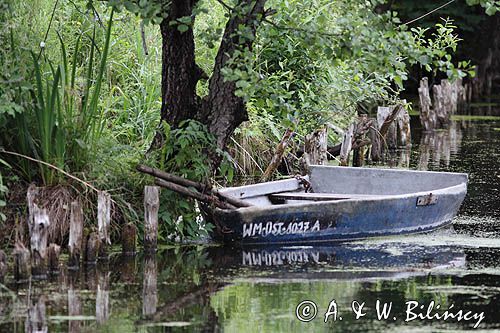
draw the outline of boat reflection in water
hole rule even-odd
[[[432,249],[419,250],[413,246],[407,246],[400,244],[395,247],[377,248],[345,244],[335,244],[319,246],[275,246],[232,248],[228,247],[213,247],[207,249],[209,258],[213,260],[215,272],[223,273],[230,272],[234,276],[240,278],[251,278],[257,273],[259,278],[282,279],[376,279],[385,278],[389,279],[404,278],[411,276],[424,275],[448,268],[459,268],[465,266],[465,256],[463,249],[448,247],[439,247]]]

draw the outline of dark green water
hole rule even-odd
[[[117,253],[107,264],[102,263],[77,273],[62,272],[48,281],[17,285],[7,281],[7,286],[0,291],[0,332],[34,332],[37,326],[42,332],[286,332],[368,332],[372,331],[423,332],[474,330],[473,326],[479,321],[478,331],[500,331],[500,118],[473,120],[462,118],[454,122],[452,129],[428,136],[414,132],[414,145],[411,154],[401,153],[392,163],[419,169],[467,172],[470,176],[468,195],[453,227],[424,235],[379,239],[330,246],[246,249],[226,249],[218,247],[180,247],[160,250],[154,257],[121,258]],[[430,312],[441,314],[451,306],[450,313],[469,312],[465,319],[417,319],[406,322],[407,316],[425,312],[432,301],[441,308]],[[297,305],[306,300],[316,303],[316,318],[309,322],[299,321],[296,316]],[[376,302],[392,304],[391,312],[387,319],[377,320]],[[353,300],[364,304],[362,311],[365,315],[356,320],[352,307]],[[324,323],[325,313],[334,299],[337,311],[335,322],[333,313]],[[416,308],[407,313],[412,300],[425,309]],[[303,307],[298,314],[308,314]]]

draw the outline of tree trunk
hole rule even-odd
[[[177,128],[182,121],[192,119],[199,121],[207,126],[209,132],[215,136],[218,148],[224,149],[228,140],[234,131],[242,122],[248,118],[244,99],[235,95],[236,86],[234,81],[226,81],[221,70],[225,67],[238,65],[229,64],[229,61],[237,50],[251,49],[253,42],[253,37],[242,41],[238,32],[243,27],[249,28],[250,35],[254,36],[258,26],[263,17],[266,0],[240,0],[231,13],[216,58],[212,77],[209,82],[209,94],[202,100],[196,93],[197,82],[206,75],[197,65],[195,59],[195,47],[193,31],[191,27],[186,31],[182,32],[178,30],[179,25],[171,23],[183,17],[194,17],[193,10],[198,0],[173,0],[170,5],[168,16],[160,25],[162,37],[162,96],[161,119],[165,121],[173,128]],[[152,148],[157,148],[163,143],[161,131],[155,137]],[[218,156],[211,156],[213,168],[217,167],[220,161]]]
[[[202,122],[207,123],[210,132],[216,136],[218,148],[224,149],[229,138],[237,127],[244,121],[248,119],[247,112],[243,98],[239,97],[235,95],[236,85],[234,81],[226,81],[221,70],[228,65],[228,60],[230,60],[236,50],[241,51],[252,48],[253,39],[247,39],[241,43],[241,37],[238,33],[242,26],[249,28],[252,37],[255,37],[256,30],[264,13],[264,6],[267,0],[240,0],[238,5],[233,9],[232,14],[226,26],[224,34],[215,61],[214,71],[209,83],[209,94],[204,101],[204,109],[201,115]],[[233,67],[238,65],[230,64]]]
[[[185,33],[178,30],[179,25],[170,23],[184,17],[190,17],[197,0],[174,0],[171,3],[168,17],[160,24],[160,28],[162,37],[162,95],[161,118],[167,122],[174,128],[178,127],[179,123],[183,120],[188,119],[193,119],[197,113],[197,104],[196,85],[200,77],[200,70],[196,64],[195,59],[195,48],[193,31],[190,27]]]

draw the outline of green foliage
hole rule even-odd
[[[437,24],[434,30],[417,28],[410,30],[401,23],[395,11],[377,15],[373,9],[377,2],[357,1],[336,1],[316,0],[307,2],[297,1],[276,1],[268,2],[276,12],[260,29],[252,50],[244,49],[234,53],[228,66],[222,70],[226,80],[234,81],[238,89],[237,95],[244,97],[259,118],[270,112],[285,127],[293,128],[303,136],[326,123],[336,123],[360,110],[367,109],[381,103],[394,103],[403,89],[403,84],[408,78],[409,66],[417,64],[434,73],[445,72],[450,78],[461,77],[473,72],[468,62],[461,62],[455,65],[451,55],[455,50],[459,40],[454,31],[455,27],[449,19]]]
[[[23,29],[21,22],[14,20],[14,16],[15,2],[7,0],[0,0],[0,29],[0,58],[0,124],[4,123],[8,117],[12,117],[24,111],[27,106],[27,97],[31,86],[29,82],[25,80],[27,75],[26,68],[19,63],[25,55],[19,49],[20,45],[27,42],[26,36],[15,32]]]
[[[166,140],[161,153],[161,169],[198,182],[205,183],[210,179],[211,167],[210,162],[212,154],[217,154],[215,138],[207,132],[206,127],[196,120],[182,122],[178,128],[172,130],[167,123],[163,123],[164,136]],[[195,207],[192,199],[187,199],[169,190],[165,190],[161,192],[159,217],[162,221],[159,232],[160,236],[167,237],[178,236],[182,238],[195,238],[210,231],[211,226],[206,225],[198,219],[199,212]],[[228,166],[223,164],[226,169]]]
[[[426,37],[430,29],[417,27],[410,30],[415,34],[415,42],[419,51],[418,55],[418,59],[413,58],[411,63],[418,63],[425,68],[426,72],[433,72],[434,76],[439,72],[446,73],[449,78],[454,79],[460,77],[464,77],[468,75],[473,77],[475,74],[474,70],[469,61],[461,61],[455,66],[452,61],[452,55],[455,51],[460,40],[454,33],[456,27],[450,19],[443,19],[443,23],[436,23],[435,32],[432,33],[433,38]]]
[[[466,0],[466,2],[469,6],[474,5],[480,5],[484,8],[487,15],[493,15],[497,12],[500,11],[500,1],[494,0]]]

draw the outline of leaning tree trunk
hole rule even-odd
[[[244,121],[248,119],[248,115],[243,98],[235,96],[236,86],[234,81],[226,81],[221,70],[228,65],[228,62],[234,54],[235,51],[242,51],[246,49],[251,49],[257,28],[264,14],[264,6],[267,0],[240,0],[238,5],[233,9],[232,14],[225,28],[225,31],[215,61],[214,71],[209,83],[209,94],[205,100],[202,112],[202,123],[206,118],[209,131],[216,136],[218,148],[224,149],[228,140],[236,128]],[[242,27],[248,28],[252,36],[241,43],[241,35],[237,32]]]
[[[165,121],[173,128],[177,128],[183,120],[193,119],[199,121],[207,126],[209,132],[215,136],[218,148],[224,149],[228,140],[234,131],[248,117],[243,98],[235,96],[236,87],[235,82],[225,80],[221,70],[229,65],[229,61],[237,50],[252,49],[253,37],[241,42],[238,29],[246,27],[254,37],[257,29],[264,15],[264,6],[267,0],[240,0],[232,10],[215,61],[213,74],[209,81],[209,94],[202,99],[196,94],[196,84],[205,75],[195,62],[195,46],[192,28],[182,32],[178,30],[178,25],[172,23],[180,18],[188,16],[193,17],[193,9],[198,0],[172,0],[168,16],[160,25],[162,37],[162,98],[161,119]],[[157,134],[152,147],[157,147],[162,143],[161,134]],[[214,169],[220,162],[218,156],[211,156]]]

